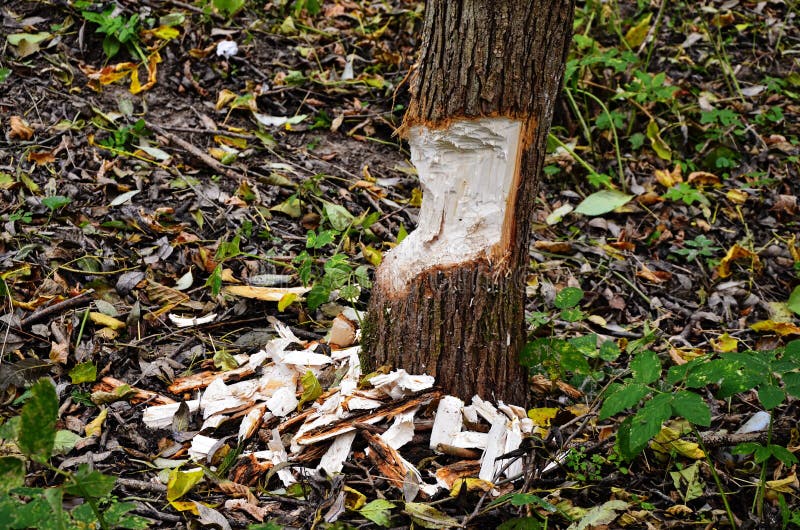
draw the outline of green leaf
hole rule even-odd
[[[301,408],[304,403],[308,402],[312,402],[318,398],[322,393],[322,388],[317,378],[311,370],[307,370],[305,374],[302,376],[301,381],[303,387],[303,391],[298,405],[298,409]]]
[[[650,140],[653,149],[659,157],[667,161],[671,161],[671,149],[667,143],[660,137],[660,131],[657,123],[653,120],[651,120],[648,125],[646,131],[647,136]]]
[[[22,408],[20,428],[18,439],[18,446],[23,453],[30,458],[42,461],[48,460],[52,453],[56,432],[55,428],[58,411],[58,400],[55,389],[48,379],[41,379],[30,388],[30,397]]]
[[[644,384],[649,384],[655,382],[660,377],[661,371],[661,362],[656,353],[650,350],[645,350],[635,356],[630,365],[634,380]]]
[[[86,382],[95,382],[97,375],[97,367],[92,361],[87,361],[74,366],[69,372],[72,384],[77,385]]]
[[[792,372],[783,375],[783,379],[786,391],[790,395],[794,397],[800,397],[800,373]]]
[[[796,286],[793,290],[789,297],[787,303],[787,307],[796,314],[800,316],[800,286]]]
[[[313,310],[317,309],[321,305],[329,301],[331,289],[321,283],[315,283],[306,295],[306,301],[309,308]]]
[[[551,513],[555,513],[559,510],[557,507],[536,495],[525,493],[515,493],[511,494],[510,501],[513,506],[536,505]]]
[[[628,203],[634,196],[615,190],[602,190],[587,196],[575,209],[573,212],[590,216],[596,216],[608,213]]]
[[[634,416],[631,424],[630,437],[630,447],[640,450],[645,446],[650,439],[660,432],[661,425],[670,418],[672,411],[671,403],[672,395],[667,393],[656,395],[643,406]]]
[[[710,408],[700,395],[687,390],[683,390],[676,393],[673,398],[672,403],[673,414],[677,416],[681,416],[692,424],[706,427],[710,425],[711,417]]]
[[[213,0],[213,4],[216,9],[226,16],[230,17],[239,11],[245,4],[245,0]]]
[[[171,502],[180,498],[187,493],[197,484],[203,479],[204,473],[203,469],[199,467],[184,471],[178,469],[174,469],[170,472],[167,487],[167,500]]]
[[[732,449],[731,453],[735,455],[746,455],[753,454],[758,448],[763,447],[761,444],[753,442],[747,442],[739,444]]]
[[[68,430],[57,430],[54,441],[53,454],[68,454],[82,438],[77,434]]]
[[[217,296],[221,290],[222,280],[222,264],[218,264],[205,283],[205,286],[210,288],[213,296]]]
[[[344,231],[353,223],[354,217],[346,208],[336,204],[326,202],[324,205],[324,214],[334,229],[340,232]]]
[[[566,287],[559,292],[556,296],[554,302],[555,307],[559,309],[566,309],[575,307],[582,300],[584,293],[582,289],[575,287]]]
[[[9,456],[0,457],[0,496],[8,494],[9,490],[13,488],[19,487],[24,485],[25,473],[25,464],[21,459]]]
[[[600,411],[598,419],[602,421],[621,412],[626,409],[630,408],[639,403],[640,400],[647,395],[650,391],[644,384],[638,383],[631,383],[624,386],[620,386],[614,393],[609,395],[604,401]]]
[[[387,527],[391,526],[390,511],[397,506],[393,503],[383,499],[376,499],[363,506],[359,511],[360,514],[372,522],[381,526]]]
[[[44,197],[41,202],[45,206],[52,212],[72,202],[72,199],[67,197],[58,195]]]
[[[215,352],[213,359],[214,366],[219,369],[223,371],[229,371],[234,369],[240,366],[233,356],[226,349],[222,348]]]
[[[619,348],[615,341],[609,340],[602,343],[599,350],[599,356],[602,360],[607,361],[612,361],[617,359],[621,353]]]
[[[73,495],[85,497],[97,498],[101,498],[110,494],[116,482],[116,477],[103,474],[95,470],[91,470],[87,464],[81,464],[78,470],[73,476],[74,482],[65,486],[65,491]]]
[[[759,399],[766,410],[770,410],[776,407],[782,403],[786,397],[784,390],[773,384],[762,384],[758,389],[758,395]]]
[[[772,455],[773,456],[784,464],[790,466],[798,463],[798,458],[794,454],[783,447],[778,445],[770,444],[768,447]]]

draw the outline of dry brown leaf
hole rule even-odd
[[[8,134],[8,138],[11,139],[29,140],[33,137],[34,131],[24,119],[19,116],[11,116],[10,121],[10,126],[11,130]]]
[[[662,283],[672,278],[672,273],[665,271],[655,271],[650,269],[644,264],[641,269],[637,271],[636,276],[644,279],[654,283]]]
[[[28,161],[33,161],[37,165],[42,165],[55,162],[56,159],[54,155],[54,151],[45,151],[43,152],[29,152],[27,158]]]
[[[695,186],[716,186],[720,185],[721,180],[718,176],[712,173],[707,172],[703,171],[696,171],[688,174],[687,182]]]

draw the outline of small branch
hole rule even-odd
[[[168,132],[160,126],[147,121],[146,126],[160,135],[163,136],[183,149],[207,166],[217,172],[223,175],[238,181],[242,181],[242,176],[236,172],[222,164],[218,161],[189,142],[172,133]]]
[[[94,289],[90,289],[76,296],[49,306],[35,312],[20,322],[20,327],[24,328],[45,318],[53,314],[59,313],[63,310],[68,309],[80,305],[90,298],[94,291]]]

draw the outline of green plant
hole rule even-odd
[[[113,59],[124,45],[131,54],[139,58],[142,62],[146,62],[146,58],[140,46],[138,33],[140,20],[138,14],[134,13],[130,17],[126,17],[119,13],[116,5],[100,13],[86,10],[81,12],[84,19],[97,25],[96,32],[105,35],[102,46],[107,59]]]
[[[0,427],[0,438],[14,441],[19,451],[29,462],[17,456],[6,456],[0,457],[0,517],[7,529],[37,528],[46,529],[117,528],[140,529],[149,526],[146,519],[130,514],[136,504],[121,502],[111,495],[116,478],[91,469],[84,463],[74,473],[62,470],[48,462],[55,451],[76,443],[78,438],[69,431],[57,431],[58,399],[52,383],[46,379],[41,379],[29,389],[20,415],[10,419]],[[25,487],[26,466],[34,470],[39,465],[64,480],[60,485],[47,487]],[[82,498],[85,502],[71,509],[66,509],[65,496]]]
[[[714,262],[713,257],[715,253],[721,249],[713,244],[715,243],[702,234],[697,236],[692,240],[686,240],[683,248],[677,248],[670,251],[674,254],[681,255],[687,262],[691,262],[700,257],[705,258],[709,268],[714,266]]]
[[[676,201],[680,201],[690,206],[696,202],[698,202],[705,206],[709,206],[710,202],[701,191],[695,188],[689,184],[684,182],[680,182],[668,190],[662,197],[666,199]]]
[[[797,457],[783,447],[772,443],[772,421],[774,410],[790,396],[800,398],[800,340],[794,340],[781,349],[761,351],[729,352],[714,358],[700,357],[685,364],[670,367],[666,375],[665,384],[661,384],[662,366],[657,354],[649,350],[642,351],[633,358],[630,364],[632,375],[621,382],[610,385],[602,397],[603,402],[598,419],[602,421],[629,409],[636,409],[635,413],[620,423],[617,438],[617,448],[623,457],[630,460],[644,450],[649,440],[660,432],[662,424],[673,417],[682,417],[692,425],[697,435],[697,426],[706,427],[710,425],[711,409],[697,390],[712,386],[718,398],[727,399],[739,393],[755,390],[762,405],[771,415],[766,444],[748,443],[739,445],[735,451],[739,454],[753,454],[756,463],[762,466],[756,501],[757,511],[761,513],[766,482],[766,462],[773,457],[788,466],[798,462]],[[724,498],[719,477],[715,476]]]
[[[585,447],[579,446],[569,450],[564,459],[564,466],[572,471],[573,476],[578,480],[582,482],[599,482],[602,478],[602,467],[607,461],[604,457],[598,454],[587,455]]]
[[[113,150],[123,150],[133,146],[134,140],[150,134],[146,127],[145,119],[140,119],[131,125],[122,126],[112,130],[110,136],[98,141],[99,145],[106,147]]]

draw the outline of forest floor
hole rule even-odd
[[[0,477],[0,527],[73,528],[88,520],[106,526],[183,528],[198,524],[229,528],[497,527],[512,528],[800,528],[797,472],[800,333],[800,171],[800,11],[795,1],[579,2],[564,94],[557,105],[550,156],[540,184],[528,287],[530,343],[521,360],[529,365],[537,400],[529,410],[475,404],[463,417],[485,441],[493,415],[502,415],[524,439],[498,472],[480,481],[481,445],[436,453],[428,447],[439,395],[423,378],[385,384],[383,395],[354,373],[352,332],[369,297],[370,278],[382,255],[415,226],[422,195],[404,142],[394,135],[408,101],[409,76],[420,41],[422,1],[253,1],[6,1],[0,8],[0,295]],[[332,424],[352,432],[295,446],[323,407],[342,397],[349,376],[359,385]],[[332,443],[349,435],[341,474],[315,471]],[[291,387],[288,407],[260,386]],[[387,451],[387,431],[405,440]],[[742,429],[754,416],[761,429]]]

